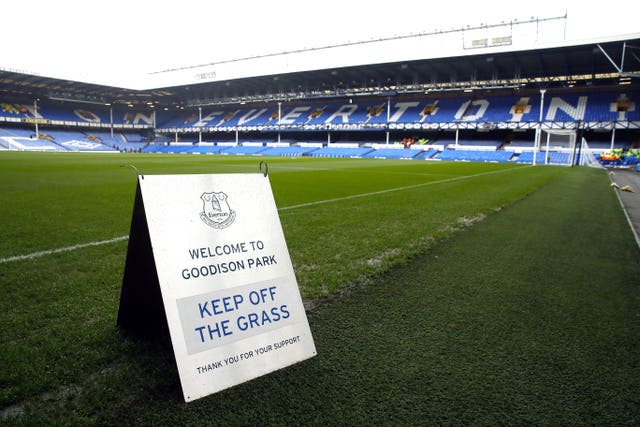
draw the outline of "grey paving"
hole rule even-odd
[[[615,183],[620,187],[629,186],[632,191],[624,191],[619,188],[615,188],[635,236],[636,241],[640,248],[640,172],[636,172],[630,169],[611,169],[609,174],[612,184]]]

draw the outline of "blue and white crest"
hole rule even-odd
[[[200,218],[209,226],[218,229],[222,229],[228,227],[234,222],[236,214],[234,210],[231,209],[228,203],[228,196],[223,192],[205,192],[200,197],[203,202],[203,210],[200,214]]]

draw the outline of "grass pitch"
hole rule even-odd
[[[511,165],[347,159],[293,159],[249,157],[0,153],[0,216],[3,222],[0,259],[127,235],[135,188],[135,172],[121,164],[134,164],[143,174],[258,172],[258,162],[268,160],[272,186],[301,291],[310,308],[309,317],[319,355],[313,359],[187,405],[183,403],[170,345],[166,342],[145,342],[122,337],[114,327],[127,243],[123,241],[0,264],[0,318],[2,323],[0,359],[2,422],[14,424],[62,423],[67,424],[390,424],[636,424],[640,421],[639,384],[640,304],[640,255],[603,171]]]

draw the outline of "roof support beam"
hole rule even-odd
[[[607,53],[602,46],[598,43],[597,46],[603,54],[609,61],[618,72],[618,73],[622,73],[623,71],[622,66],[623,68],[624,62],[624,54],[626,45],[626,41],[623,46],[623,51],[621,64],[619,67],[616,63]]]

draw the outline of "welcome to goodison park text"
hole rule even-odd
[[[277,264],[276,256],[265,251],[265,245],[263,241],[259,240],[254,241],[238,242],[202,247],[188,249],[188,254],[191,260],[201,262],[197,265],[182,268],[180,273],[183,280],[188,280],[230,273],[248,269],[256,269]]]

